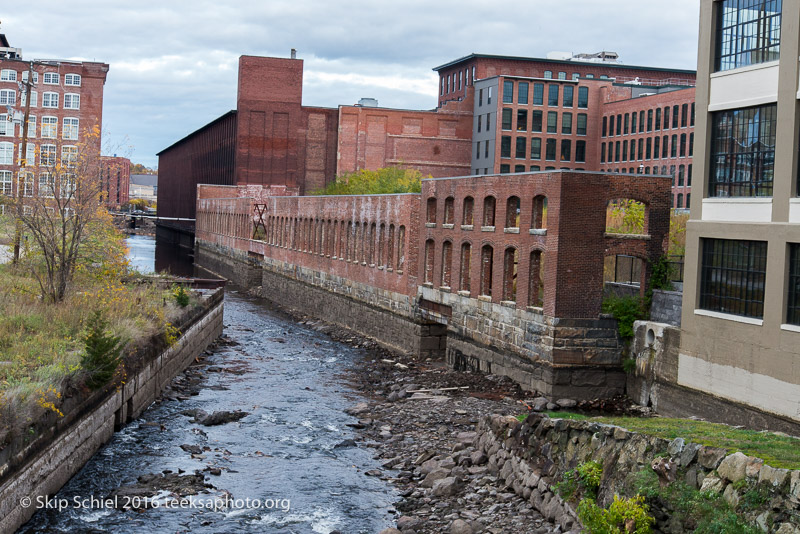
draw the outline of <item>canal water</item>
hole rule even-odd
[[[342,410],[359,399],[341,381],[340,374],[362,356],[359,350],[338,343],[306,326],[300,325],[229,286],[225,298],[225,339],[208,358],[199,394],[184,400],[164,400],[151,406],[140,418],[115,435],[63,489],[52,502],[65,504],[64,509],[40,509],[20,533],[102,532],[185,533],[331,533],[376,533],[394,523],[390,511],[397,497],[389,483],[364,473],[378,466],[370,449],[347,446],[354,434],[347,424],[355,421]],[[203,472],[213,487],[194,499],[195,505],[173,500],[163,491],[159,508],[137,512],[112,509],[89,499],[103,500],[117,487],[134,483],[140,475],[165,472]],[[240,421],[208,427],[195,424],[183,411],[201,409],[207,412],[240,410],[250,413]],[[145,252],[156,247],[138,235],[130,252],[136,265],[154,265]],[[192,455],[180,445],[198,446],[203,452]],[[214,497],[228,508],[208,509]],[[202,470],[220,469],[216,476]]]

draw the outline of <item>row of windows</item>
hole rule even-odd
[[[645,160],[674,158],[693,157],[694,133],[688,135],[688,147],[686,134],[673,134],[670,141],[670,136],[633,139],[629,141],[611,141],[607,143],[601,143],[600,158],[600,163],[610,162],[641,161]]]
[[[55,109],[59,108],[60,93],[55,92],[44,92],[42,95],[42,107]],[[64,93],[63,108],[76,110],[80,109],[80,95],[76,93]],[[0,105],[16,105],[16,91],[9,89],[0,89]],[[37,107],[38,95],[38,91],[31,91],[31,107]],[[26,92],[21,92],[21,105],[26,106]]]
[[[441,79],[440,96],[462,90],[465,84],[468,86],[475,81],[475,67],[470,68],[466,68],[456,74],[448,74],[446,78],[442,75]]]
[[[546,229],[547,198],[542,195],[538,195],[532,199],[530,229]],[[505,228],[519,228],[522,205],[519,196],[509,196],[506,201],[506,211]],[[495,228],[496,199],[493,195],[484,197],[481,224],[483,228]],[[474,223],[474,199],[470,195],[463,199],[462,205],[461,230],[472,230]],[[448,225],[452,227],[455,223],[455,200],[453,196],[445,198],[443,225]],[[437,201],[436,197],[429,197],[426,204],[426,224],[435,227],[437,223]]]
[[[671,165],[668,170],[667,166],[652,166],[652,175],[670,176],[673,178],[672,187],[691,187],[692,183],[692,163],[686,166],[682,165],[677,166]],[[631,167],[627,169],[623,168],[612,169],[608,169],[607,172],[627,172],[631,174],[640,174],[651,175],[651,168],[640,165],[638,168]],[[600,172],[606,172],[602,168]]]
[[[40,133],[42,138],[46,138],[53,139],[57,138],[58,128],[58,118],[53,116],[45,116],[41,118],[41,128]],[[74,117],[65,117],[63,120],[62,138],[66,140],[78,140],[79,126],[79,119]],[[0,114],[0,136],[15,137],[15,124],[7,120],[7,114]],[[30,138],[35,138],[37,134],[37,118],[33,115],[29,115],[27,136]],[[20,136],[22,136],[22,128],[20,128]]]
[[[542,159],[542,139],[537,137],[531,138],[524,137],[517,137],[514,146],[514,158],[519,159],[529,159],[538,160]],[[568,139],[561,139],[559,161],[572,161],[572,140]],[[545,155],[544,159],[550,161],[556,161],[556,156],[558,143],[556,139],[545,139]],[[501,136],[500,158],[512,158],[512,140],[511,136]],[[582,140],[575,141],[575,162],[586,162],[586,142]],[[478,157],[480,152],[480,143],[477,143],[478,147]],[[530,146],[530,152],[528,152],[528,146]]]
[[[603,117],[601,137],[609,137],[649,132],[662,130],[662,108],[657,108],[636,112],[613,115]],[[663,108],[663,130],[682,128],[695,125],[695,103],[681,105],[667,106]],[[671,111],[672,122],[670,122],[670,109]]]
[[[524,105],[528,105],[529,101],[529,95],[530,83],[525,81],[515,82],[511,80],[505,80],[503,83],[503,104],[513,104],[515,101],[515,85],[516,87],[517,104]],[[575,103],[575,86],[568,84],[563,86],[563,93],[561,90],[562,85],[556,84],[549,84],[547,87],[547,106],[559,106],[559,100],[561,96],[562,107],[572,107]],[[533,105],[544,105],[545,84],[541,83],[532,83],[533,89],[530,101]],[[582,108],[588,108],[588,87],[578,87],[577,107]]]
[[[49,198],[54,198],[58,192],[59,198],[69,198],[75,192],[76,184],[75,174],[65,173],[59,176],[46,172],[39,173],[38,184],[38,188],[35,187],[37,183],[32,173],[28,173],[21,177],[23,184],[23,193],[25,197],[30,197],[37,196]],[[5,196],[13,196],[14,185],[11,171],[6,171],[0,170],[0,195]]]
[[[0,72],[0,82],[14,82],[18,81],[18,75],[17,71],[10,69],[2,69]],[[75,74],[64,74],[64,86],[81,86],[81,75]],[[43,74],[43,83],[50,85],[58,85],[60,78],[59,73],[47,72]],[[29,77],[26,69],[19,78],[22,82],[27,82]],[[38,84],[38,72],[33,72],[33,84]]]
[[[503,108],[502,112],[501,127],[502,130],[528,131],[529,126],[528,119],[529,110],[525,109],[517,109],[516,114],[516,121],[514,121],[514,114],[512,108]],[[530,131],[535,132],[543,132],[543,124],[544,112],[540,110],[532,110],[530,114],[531,118],[530,123]],[[561,134],[570,135],[573,133],[573,112],[561,112]],[[584,113],[578,113],[575,122],[575,133],[578,135],[587,135],[587,129],[588,115]],[[558,133],[558,112],[550,110],[547,114],[547,120],[546,129],[547,133]],[[478,130],[480,132],[480,117],[479,115]],[[488,117],[487,119],[487,132],[488,130]]]
[[[56,145],[44,144],[38,148],[40,161],[40,165],[51,166],[56,164],[56,157],[57,149]],[[13,165],[17,163],[14,160],[14,144],[9,142],[0,142],[0,165]],[[62,161],[65,165],[74,164],[77,160],[77,147],[73,145],[67,145],[62,147]],[[27,167],[35,165],[36,155],[37,150],[35,145],[28,143],[25,158]],[[18,158],[22,160],[22,144],[20,144]]]
[[[507,174],[511,173],[511,168],[509,164],[501,164],[499,172],[501,174]],[[522,173],[526,172],[525,165],[518,164],[514,166],[514,173]],[[531,172],[537,172],[542,170],[541,166],[535,165],[531,165],[528,170]],[[543,170],[548,171],[556,170],[556,166],[547,166]],[[570,170],[570,167],[560,167],[560,170]],[[488,174],[488,169],[484,169],[484,174]],[[476,175],[479,174],[479,169],[476,169]],[[585,169],[579,168],[575,169],[581,171]]]

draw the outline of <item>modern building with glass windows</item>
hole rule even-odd
[[[800,70],[797,59],[800,48],[800,0],[702,0],[696,97],[697,110],[694,155],[695,197],[688,226],[681,341],[678,364],[678,384],[796,422],[800,421],[800,215],[798,107]]]

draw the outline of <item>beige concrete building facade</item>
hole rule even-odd
[[[701,0],[696,104],[695,191],[687,233],[686,265],[678,373],[678,384],[795,421],[800,421],[800,196],[798,190],[799,105],[800,0]]]

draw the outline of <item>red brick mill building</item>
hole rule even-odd
[[[548,59],[472,54],[433,69],[440,75],[438,107],[430,111],[381,108],[371,99],[333,109],[302,105],[303,60],[246,56],[240,57],[237,107],[159,152],[159,215],[190,220],[159,223],[186,236],[185,243],[192,244],[197,184],[268,186],[285,186],[285,192],[303,194],[321,188],[340,173],[398,165],[414,168],[433,178],[553,170],[585,170],[640,174],[670,174],[673,178],[672,206],[683,208],[690,205],[695,71],[622,65],[613,52]]]

